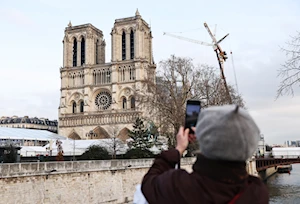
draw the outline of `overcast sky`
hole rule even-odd
[[[1,1],[0,6],[1,41],[0,58],[1,62],[0,87],[1,100],[0,105],[0,115],[11,116],[16,115],[20,116],[45,117],[51,119],[57,119],[60,93],[60,78],[59,69],[62,65],[63,53],[63,42],[64,30],[70,20],[75,25],[90,23],[102,30],[107,43],[106,50],[106,59],[109,63],[111,54],[110,34],[115,19],[134,16],[137,7],[144,20],[151,24],[153,36],[153,51],[155,62],[166,59],[172,54],[183,57],[191,57],[196,64],[205,63],[218,67],[216,58],[212,48],[183,41],[163,35],[163,32],[171,32],[175,34],[207,42],[211,41],[209,36],[203,25],[205,21],[213,30],[216,24],[216,38],[222,38],[226,33],[230,33],[229,37],[221,43],[222,47],[228,53],[232,51],[239,89],[251,114],[257,122],[268,144],[282,144],[287,140],[300,140],[300,89],[296,90],[294,97],[285,96],[275,100],[276,93],[280,80],[277,76],[277,71],[287,58],[280,50],[280,46],[284,46],[286,41],[300,30],[300,2],[288,0],[282,1],[273,0],[269,1],[202,1],[198,0],[192,1],[165,0],[161,1],[133,1],[129,0],[125,1],[35,0],[16,0],[14,1]],[[225,73],[228,83],[235,84],[231,54],[225,65]]]

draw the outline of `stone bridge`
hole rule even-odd
[[[296,163],[300,163],[300,158],[298,157],[294,157],[296,158],[256,158],[256,168],[258,172],[265,170],[269,168],[276,167],[282,165],[287,165]]]

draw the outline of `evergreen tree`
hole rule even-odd
[[[148,132],[148,136],[151,137],[152,140],[156,141],[156,140],[159,135],[158,129],[156,125],[155,125],[153,121],[149,121],[148,124],[149,122],[149,126],[147,130]]]
[[[149,133],[147,129],[144,124],[144,121],[140,118],[138,117],[133,125],[133,130],[129,132],[129,137],[134,140],[131,143],[131,148],[134,149],[139,149],[143,150],[151,148],[153,144],[149,140]]]

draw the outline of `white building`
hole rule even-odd
[[[61,146],[62,146],[64,154],[62,155],[67,156],[78,156],[83,154],[89,147],[93,145],[97,145],[103,147],[112,155],[115,149],[116,155],[125,154],[128,149],[128,148],[127,144],[126,144],[119,139],[116,139],[115,141],[111,138],[108,139],[87,140],[71,140],[73,139],[67,140],[62,140]],[[44,147],[47,151],[48,153],[51,148],[52,152],[52,155],[57,155],[58,151],[57,152],[57,147],[55,143],[49,143]],[[114,143],[116,147],[114,148]]]
[[[273,147],[272,150],[272,154],[274,158],[296,158],[300,157],[300,147]]]
[[[69,138],[67,138],[52,132],[45,130],[28,129],[20,128],[14,128],[0,127],[0,145],[3,146],[9,144],[13,144],[17,146],[43,146],[50,142],[52,140],[65,140]]]

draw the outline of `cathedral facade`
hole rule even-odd
[[[142,105],[137,105],[139,101],[137,93],[141,92],[143,85],[143,81],[148,77],[155,74],[156,66],[153,60],[152,47],[152,35],[150,27],[142,18],[137,10],[135,16],[121,19],[116,19],[111,32],[111,62],[106,63],[105,58],[105,51],[106,43],[102,31],[90,24],[74,26],[70,23],[65,30],[65,35],[63,41],[63,66],[60,70],[61,78],[61,93],[59,109],[59,134],[74,139],[98,139],[116,136],[124,140],[128,138],[127,134],[136,118],[144,115],[146,111]]]

